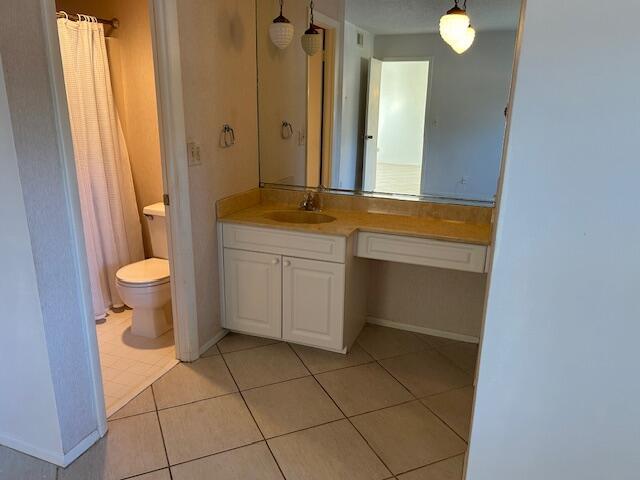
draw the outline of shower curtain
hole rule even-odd
[[[103,26],[92,17],[82,16],[83,20],[75,22],[65,18],[59,18],[57,22],[75,157],[84,234],[88,259],[94,312],[96,319],[104,318],[108,309],[124,306],[116,290],[115,275],[119,268],[130,263],[143,259],[142,234],[128,154],[113,96]]]

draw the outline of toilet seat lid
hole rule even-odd
[[[117,280],[125,284],[144,286],[165,283],[169,281],[170,273],[168,259],[151,258],[127,265],[119,269],[116,274]]]

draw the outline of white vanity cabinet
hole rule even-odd
[[[223,326],[230,330],[253,335],[275,338],[339,352],[346,352],[360,331],[365,321],[366,262],[353,257],[355,246],[344,237],[310,234],[292,231],[223,223],[219,230],[222,235],[221,261],[223,308]]]
[[[332,349],[341,348],[339,342],[342,336],[345,289],[345,265],[335,263],[313,260],[285,257],[283,261],[282,304],[282,338],[290,342],[307,344]]]
[[[281,257],[277,255],[230,249],[224,248],[224,284],[226,316],[225,321],[225,327],[234,330],[250,333],[256,335],[277,338],[281,338],[282,294],[282,282]]]

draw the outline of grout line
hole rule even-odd
[[[171,464],[169,459],[165,440],[161,422],[159,417],[159,413],[157,407],[154,390],[152,385],[151,387],[151,392],[154,404],[156,417],[157,419],[161,435],[165,456],[167,462],[167,466],[170,467]],[[169,467],[169,473],[170,479],[173,479],[172,474]]]
[[[273,343],[270,343],[252,346],[224,352],[218,346],[219,354],[221,355],[225,354],[229,354],[246,351],[255,349],[269,346],[281,343],[286,343],[282,340],[268,339],[273,341]],[[251,336],[244,334],[238,334],[240,335]],[[259,338],[267,338],[265,337],[256,337]],[[219,344],[215,344],[216,346]],[[223,339],[219,340],[222,341]],[[235,332],[230,332],[233,333]]]
[[[450,430],[468,446],[468,441],[461,436],[461,435],[457,433],[455,429],[444,420],[437,412],[432,409],[427,405],[420,401],[419,403],[422,405],[430,412],[442,423]]]
[[[318,380],[315,376],[312,375],[316,382],[325,393],[332,401],[345,418],[360,436],[371,451],[379,460],[382,464],[393,477],[394,473],[392,471],[388,466],[382,459],[379,454],[375,451],[366,439],[362,434],[356,427],[330,394]],[[297,356],[302,360],[294,349],[292,349]]]
[[[246,408],[255,424],[257,429],[266,445],[283,478],[287,479],[286,478],[282,469],[271,448],[266,439],[266,438],[254,416],[242,392],[239,388],[238,384],[229,367],[226,360],[222,354],[221,356],[226,367],[236,386]]]
[[[417,398],[421,400],[453,392],[460,390],[461,390],[474,386],[471,384],[463,386],[452,388],[452,389],[441,392],[434,393],[424,396]]]
[[[139,473],[132,476],[123,477],[122,480],[127,480],[139,478],[140,476],[144,476],[152,473],[159,472],[165,470],[169,471],[170,478],[172,479],[171,472],[169,467],[161,467],[163,468],[151,470],[143,473]]]
[[[397,474],[395,475],[404,475],[408,473],[414,472],[423,468],[431,466],[450,460],[459,456],[463,456],[467,453],[465,452],[461,453],[459,453],[445,458],[434,461],[418,467],[407,470]]]
[[[169,469],[193,462],[195,462],[206,458],[211,457],[241,449],[247,447],[259,444],[265,442],[265,440],[258,440],[246,444],[218,451],[214,453],[200,456],[194,458],[176,463],[164,468],[169,468]]]
[[[375,362],[380,366],[380,367],[385,372],[398,383],[416,400],[418,400],[418,397],[403,383],[391,373],[388,369],[384,367],[380,361]]]

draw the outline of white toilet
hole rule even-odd
[[[137,335],[149,338],[156,338],[172,328],[170,276],[165,216],[165,207],[161,202],[145,207],[143,211],[149,228],[152,250],[154,257],[122,267],[116,272],[116,283],[119,294],[126,305],[133,309],[133,315],[131,333]]]

